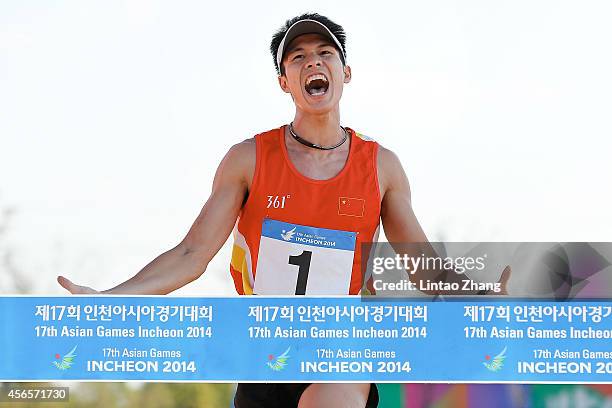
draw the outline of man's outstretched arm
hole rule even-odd
[[[221,162],[215,175],[211,194],[186,236],[176,247],[158,256],[134,276],[111,289],[99,292],[86,286],[76,285],[66,278],[58,277],[59,284],[74,294],[167,294],[187,284],[201,276],[210,261],[224,243],[230,234],[248,192],[249,178],[253,175],[255,164],[255,142],[251,139],[232,147]]]
[[[421,252],[428,256],[436,257],[437,255],[434,249],[430,244],[414,213],[411,202],[411,193],[409,183],[399,158],[391,151],[380,147],[378,158],[378,170],[382,196],[381,211],[381,218],[386,237],[399,255],[406,251],[401,244],[417,244]],[[450,283],[455,282],[461,283],[466,276],[456,274],[453,270],[440,271],[437,276],[427,275],[426,271],[420,270],[410,276],[411,281],[415,282],[428,279],[436,281],[442,281]],[[499,281],[501,290],[495,294],[507,294],[506,287],[511,272],[509,266],[503,271]],[[472,295],[478,293],[467,291],[459,291],[447,294],[455,294]],[[445,294],[443,293],[428,293],[432,294]]]

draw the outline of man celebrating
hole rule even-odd
[[[292,123],[257,135],[233,146],[220,163],[214,179],[212,193],[184,239],[174,248],[159,256],[132,278],[111,289],[101,292],[88,287],[76,285],[64,277],[58,277],[59,283],[71,293],[140,294],[166,294],[198,278],[234,229],[234,242],[230,270],[238,294],[359,294],[365,285],[361,270],[361,243],[376,241],[380,220],[390,242],[428,242],[412,210],[409,184],[399,160],[392,152],[350,128],[341,126],[339,105],[344,85],[351,81],[351,69],[346,63],[345,34],[343,28],[319,14],[305,14],[289,20],[273,37],[271,47],[281,89],[292,97],[296,109]],[[235,401],[236,407],[375,407],[379,403],[376,386],[368,384],[239,384]],[[310,245],[308,251],[295,252],[297,238]],[[503,274],[501,280],[504,293],[507,274]],[[333,247],[325,244],[334,241]]]

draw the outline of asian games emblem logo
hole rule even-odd
[[[506,357],[505,352],[506,354],[507,347],[504,347],[504,348],[501,353],[500,353],[491,359],[492,358],[488,355],[484,356],[486,360],[492,360],[490,362],[483,362],[483,365],[490,371],[495,372],[499,371],[503,367],[504,361]]]
[[[265,364],[274,371],[280,371],[284,369],[286,367],[288,358],[291,356],[289,356],[290,346],[284,353],[277,357],[271,354],[267,357],[269,361]]]
[[[294,229],[288,230],[289,231],[283,230],[281,231],[281,235],[282,239],[286,241],[290,241],[295,233],[296,227],[292,228]]]
[[[73,361],[76,356],[75,351],[77,347],[76,345],[71,351],[62,357],[61,358],[60,354],[55,354],[55,359],[57,360],[52,362],[52,364],[58,369],[63,371],[69,369],[73,365],[74,361]]]

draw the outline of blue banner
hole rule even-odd
[[[367,300],[357,297],[268,297],[204,298],[162,297],[74,296],[70,297],[0,297],[0,347],[3,353],[0,369],[0,381],[106,380],[221,381],[298,381],[447,382],[612,382],[612,301],[579,301],[567,302],[500,300],[491,301],[469,300],[438,302],[407,300]]]

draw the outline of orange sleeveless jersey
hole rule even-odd
[[[380,217],[380,196],[376,162],[378,143],[348,128],[351,140],[347,162],[339,174],[329,180],[313,180],[299,173],[290,161],[284,140],[285,126],[255,135],[256,145],[256,167],[251,189],[233,232],[234,240],[230,270],[238,294],[249,294],[258,293],[254,287],[263,220],[270,219],[295,224],[357,233],[349,285],[344,292],[337,295],[359,294],[363,286],[360,266],[361,254],[361,243],[375,241],[377,237]]]

